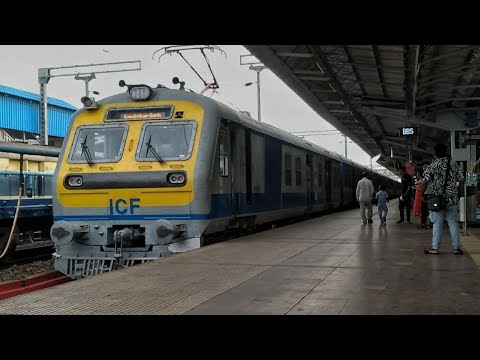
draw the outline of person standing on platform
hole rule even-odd
[[[361,217],[363,221],[363,224],[367,224],[367,220],[370,225],[373,223],[372,216],[373,211],[372,206],[373,195],[375,191],[373,183],[367,176],[367,172],[362,172],[362,179],[357,183],[356,194],[356,198],[360,205],[360,211]],[[367,217],[365,214],[365,209],[367,209]]]
[[[404,214],[404,207],[406,210],[406,214],[407,222],[411,224],[410,218],[411,202],[413,181],[412,176],[406,173],[406,170],[404,166],[400,166],[400,170],[401,182],[402,192],[399,200],[399,204],[400,220],[396,223],[401,223],[405,221]]]
[[[463,194],[464,182],[464,176],[461,168],[458,164],[447,157],[447,149],[446,145],[442,143],[438,143],[434,148],[437,159],[428,167],[424,174],[424,178],[421,189],[422,193],[430,182],[432,183],[432,195],[442,195],[446,203],[446,207],[438,211],[430,211],[429,217],[433,225],[432,247],[423,251],[427,254],[433,254],[438,255],[441,241],[444,221],[446,217],[450,231],[452,246],[456,255],[462,255],[463,251],[460,248],[460,241],[458,221],[459,221],[458,194]]]

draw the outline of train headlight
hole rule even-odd
[[[139,86],[135,86],[133,87],[129,90],[130,96],[134,101],[148,100],[151,97],[152,93],[152,89],[149,87],[145,85],[141,85]]]
[[[172,173],[167,176],[167,178],[168,182],[172,184],[184,184],[186,179],[185,178],[185,174],[183,173]]]
[[[68,176],[66,179],[66,183],[71,187],[81,187],[83,184],[83,178],[80,176]]]
[[[84,97],[81,98],[81,101],[85,108],[89,110],[94,110],[99,108],[97,107],[99,107],[94,98],[92,98],[84,96]]]

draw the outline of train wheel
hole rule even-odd
[[[13,236],[12,240],[9,246],[9,248],[5,254],[1,259],[0,257],[0,262],[3,262],[12,260],[14,256],[16,244],[18,240],[16,237],[17,236],[18,238],[18,234],[14,233]],[[7,227],[0,227],[0,255],[4,252],[6,245],[7,247],[8,239],[10,234],[11,228]]]

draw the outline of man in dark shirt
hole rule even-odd
[[[411,202],[412,192],[413,180],[411,176],[405,172],[405,166],[401,166],[400,169],[401,183],[402,189],[402,193],[399,200],[399,204],[400,220],[396,223],[400,223],[404,222],[404,208],[406,208],[406,212],[407,222],[411,224],[410,217]]]

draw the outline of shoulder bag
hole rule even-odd
[[[430,195],[427,201],[428,210],[433,211],[437,211],[444,210],[446,207],[446,200],[443,195],[444,195],[446,188],[448,178],[449,174],[450,163],[450,159],[448,159],[445,180],[442,194],[438,195]]]

